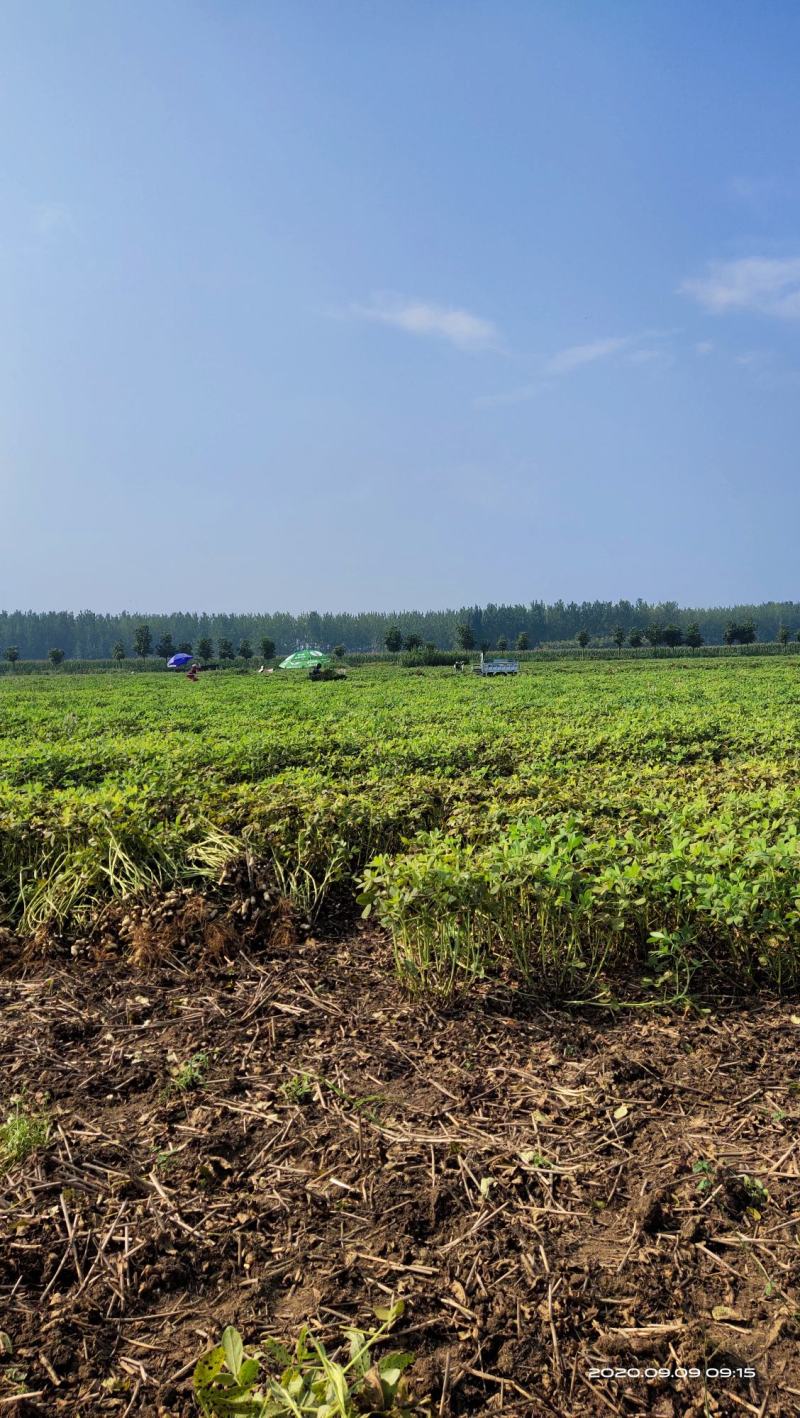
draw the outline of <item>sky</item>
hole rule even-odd
[[[797,543],[800,520],[800,7],[792,0],[653,0],[550,0],[5,0],[0,9],[0,607],[80,610],[387,610],[540,599],[648,598],[695,606],[799,598]]]

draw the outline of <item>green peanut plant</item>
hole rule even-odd
[[[278,1418],[282,1416],[321,1418],[361,1418],[374,1413],[390,1418],[424,1418],[431,1413],[426,1400],[418,1400],[409,1395],[405,1373],[416,1357],[411,1352],[390,1352],[373,1363],[372,1349],[385,1337],[403,1311],[403,1301],[397,1300],[388,1308],[375,1310],[378,1325],[369,1331],[349,1327],[342,1332],[346,1348],[334,1358],[305,1325],[301,1329],[292,1352],[273,1338],[264,1338],[263,1348],[246,1351],[240,1333],[230,1325],[224,1330],[220,1344],[200,1358],[193,1375],[194,1396],[202,1413],[210,1418]],[[278,1368],[277,1376],[265,1370],[268,1366]]]

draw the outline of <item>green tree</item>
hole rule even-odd
[[[220,638],[218,642],[218,656],[221,661],[229,661],[235,658],[234,650],[230,640],[226,638]]]
[[[641,647],[643,637],[641,631],[637,629],[634,629],[629,632],[628,640],[629,644],[632,648],[637,648]]]
[[[577,634],[576,638],[582,650],[584,650],[588,644],[590,639],[589,633],[585,629],[581,629]]]
[[[51,663],[56,666],[62,663],[64,659],[64,653],[63,649],[57,648],[51,648],[48,653],[48,657]]]
[[[345,648],[343,644],[337,644],[333,649],[333,655],[338,659],[342,659],[345,654]]]
[[[248,661],[253,658],[253,650],[248,640],[243,638],[240,642],[238,650],[238,656],[246,661]]]
[[[152,635],[149,627],[145,624],[137,627],[134,633],[134,647],[136,655],[141,658],[147,657],[150,653],[152,642]]]
[[[186,653],[191,655],[193,651],[192,643],[187,641],[183,641],[178,644],[177,649],[178,653]]]
[[[18,647],[14,646],[9,646],[5,652],[5,659],[13,665],[19,660],[20,656]]]
[[[475,640],[471,625],[467,622],[462,622],[457,626],[456,633],[456,639],[458,647],[466,652],[473,650],[475,645]]]
[[[529,638],[526,632],[522,631],[517,635],[515,648],[519,651],[527,651],[529,648]]]
[[[384,643],[387,649],[392,653],[397,653],[403,648],[403,636],[398,626],[394,625],[388,631],[385,636]]]
[[[644,632],[644,636],[653,648],[657,647],[663,643],[664,630],[660,624],[654,622],[647,626]]]
[[[789,642],[790,634],[788,628],[782,625],[778,630],[777,639],[780,644],[785,648]]]
[[[422,645],[422,640],[420,636],[414,632],[405,637],[404,644],[405,651],[413,651],[419,649]]]
[[[260,641],[260,647],[261,655],[264,660],[272,660],[275,656],[275,643],[269,636],[263,636]]]
[[[621,656],[621,650],[625,641],[625,632],[624,628],[620,626],[616,626],[612,633],[612,639],[618,650],[618,652]]]
[[[693,622],[688,625],[685,636],[685,641],[686,645],[692,648],[700,648],[704,643],[704,639],[696,622]]]
[[[167,660],[171,658],[175,653],[175,648],[173,643],[171,634],[166,632],[161,635],[155,647],[155,655],[159,658]]]
[[[506,636],[500,636],[497,640],[497,649],[502,652],[508,650],[508,642]]]
[[[669,623],[664,629],[662,635],[664,645],[674,648],[680,646],[683,641],[683,634],[681,628],[673,623]]]
[[[126,659],[126,651],[124,643],[118,640],[114,644],[112,648],[112,658],[116,661],[120,662]]]
[[[746,644],[754,643],[756,639],[756,628],[752,620],[748,620],[741,623],[730,621],[726,625],[724,633],[724,640],[727,645],[731,645],[735,643]]]
[[[211,659],[213,654],[213,647],[211,639],[207,637],[203,637],[198,640],[197,649],[197,654],[202,661],[207,661]]]

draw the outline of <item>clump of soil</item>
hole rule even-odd
[[[229,1322],[252,1343],[268,1332],[288,1341],[309,1320],[332,1346],[346,1324],[365,1321],[392,1294],[406,1298],[401,1344],[419,1355],[409,1377],[441,1417],[471,1414],[786,1415],[800,1412],[800,1214],[796,1141],[800,1102],[800,1025],[791,1005],[768,1000],[719,1014],[528,1010],[489,992],[445,1012],[405,997],[392,977],[387,946],[367,929],[333,942],[300,937],[288,914],[248,923],[198,897],[162,905],[162,916],[122,912],[76,963],[22,961],[8,939],[0,991],[0,1101],[48,1111],[49,1143],[9,1169],[0,1183],[0,1323],[13,1347],[0,1361],[0,1400],[25,1391],[33,1396],[9,1406],[13,1415],[189,1415],[191,1366]],[[755,1378],[608,1378],[592,1369],[754,1367]]]

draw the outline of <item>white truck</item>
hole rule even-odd
[[[479,665],[475,667],[475,672],[481,675],[500,675],[517,674],[519,669],[518,661],[512,660],[500,659],[486,660],[483,652],[481,652]]]

